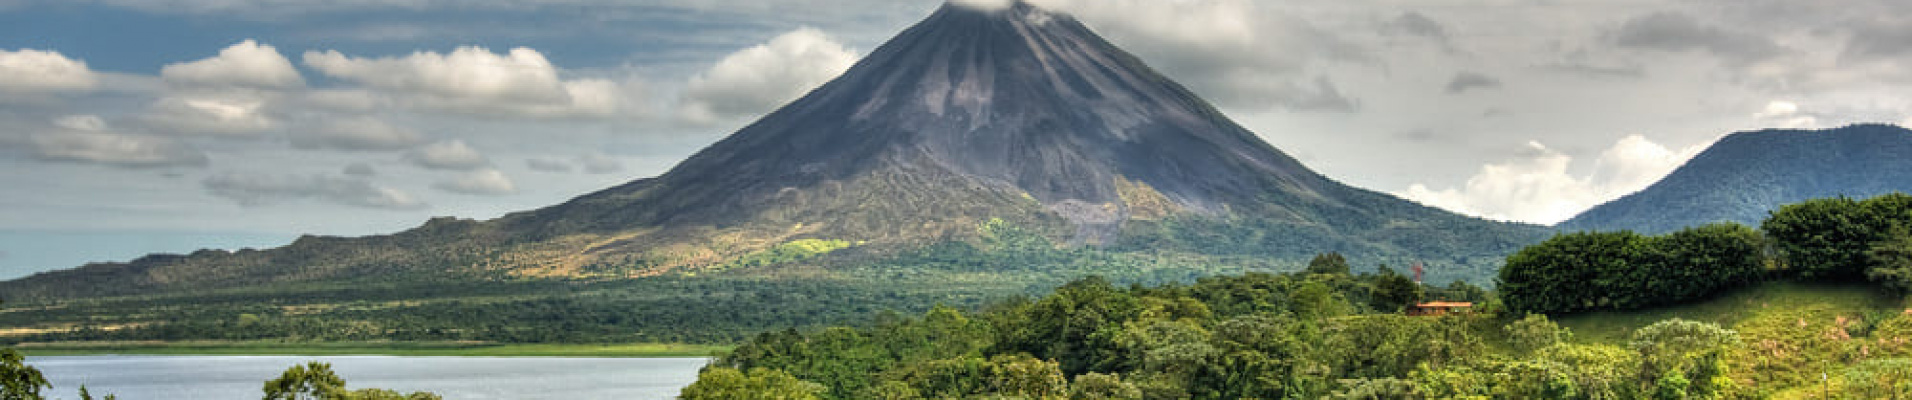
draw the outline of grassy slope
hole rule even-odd
[[[1906,315],[1912,303],[1867,284],[1811,284],[1775,282],[1731,293],[1708,301],[1681,306],[1626,312],[1597,312],[1556,318],[1559,325],[1573,329],[1575,341],[1624,346],[1633,330],[1665,319],[1678,318],[1716,323],[1739,332],[1743,345],[1729,359],[1736,380],[1760,393],[1777,398],[1805,398],[1818,395],[1821,372],[1838,378],[1844,369],[1864,360],[1912,356],[1911,315]]]
[[[192,342],[86,342],[43,344],[23,344],[18,349],[30,356],[104,355],[119,354],[154,355],[288,355],[311,356],[363,355],[488,357],[702,357],[729,351],[730,346],[644,343],[628,344],[493,344],[446,342],[336,342],[314,343],[196,341]]]

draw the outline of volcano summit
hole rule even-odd
[[[1542,228],[1465,217],[1342,184],[1317,174],[1221,114],[1201,98],[1100,37],[1074,18],[1017,1],[986,5],[951,3],[884,44],[841,76],[683,161],[667,173],[582,196],[563,204],[486,221],[440,219],[395,235],[347,239],[307,237],[281,249],[149,257],[127,264],[101,264],[0,284],[0,290],[20,296],[69,297],[84,293],[133,294],[196,287],[349,280],[396,275],[497,279],[515,277],[627,277],[702,271],[756,257],[798,244],[841,243],[810,251],[837,253],[796,263],[882,265],[889,256],[940,243],[976,243],[985,225],[1010,225],[1066,247],[1289,259],[1335,250],[1366,263],[1432,259],[1437,263],[1489,268],[1508,252],[1536,240]]]

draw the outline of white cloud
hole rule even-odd
[[[308,149],[323,149],[365,151],[390,151],[407,149],[425,142],[423,135],[411,129],[395,126],[378,119],[367,117],[345,117],[329,121],[316,128],[293,133],[290,141],[294,147]]]
[[[161,167],[199,167],[207,165],[209,160],[205,154],[185,143],[165,137],[110,132],[102,119],[92,115],[80,115],[60,118],[54,122],[64,128],[30,136],[30,143],[36,155],[45,160],[87,163],[134,168]]]
[[[86,91],[94,89],[98,84],[99,76],[89,69],[86,62],[68,58],[58,52],[29,49],[23,49],[15,51],[0,50],[0,93],[34,93],[68,91]]]
[[[314,199],[337,204],[367,208],[406,210],[421,209],[428,206],[412,195],[403,191],[374,184],[364,179],[319,175],[305,176],[252,173],[227,173],[208,177],[201,182],[202,187],[213,195],[233,200],[243,206],[254,207],[271,205],[290,200]]]
[[[356,113],[364,113],[376,110],[387,103],[387,98],[368,90],[356,89],[318,89],[308,91],[303,94],[303,99],[306,104],[327,110]]]
[[[463,194],[492,196],[512,194],[517,192],[517,188],[510,178],[497,169],[483,169],[467,173],[450,180],[436,183],[432,187],[445,191]]]
[[[1781,100],[1775,100],[1768,103],[1766,108],[1752,115],[1754,119],[1769,126],[1778,128],[1799,129],[1812,129],[1818,127],[1818,117],[1802,112],[1800,107],[1797,103]]]
[[[1602,153],[1589,180],[1597,184],[1604,201],[1641,190],[1655,183],[1709,147],[1711,142],[1676,150],[1651,141],[1642,135],[1634,134],[1622,138],[1612,147]]]
[[[1492,219],[1552,224],[1565,220],[1593,206],[1645,188],[1663,177],[1705,149],[1706,145],[1698,145],[1676,151],[1651,141],[1640,135],[1628,135],[1601,154],[1587,175],[1579,176],[1570,171],[1574,158],[1537,142],[1529,142],[1530,157],[1485,165],[1460,188],[1433,189],[1421,184],[1414,184],[1396,195],[1431,206]]]
[[[406,159],[415,165],[430,169],[461,170],[473,170],[490,164],[489,159],[484,155],[461,140],[452,140],[434,143],[412,151],[406,155]]]
[[[271,89],[290,89],[304,86],[304,80],[288,59],[282,56],[273,46],[260,44],[250,39],[221,50],[217,56],[192,62],[165,65],[161,71],[162,78],[169,83],[182,86],[245,87]]]
[[[706,70],[692,77],[681,95],[679,116],[689,122],[707,124],[762,114],[797,98],[843,73],[857,61],[857,55],[821,31],[813,28],[803,28],[775,37],[767,43],[732,53]]]
[[[162,98],[151,105],[148,111],[137,119],[150,127],[166,132],[183,135],[228,136],[250,136],[273,128],[276,124],[264,111],[266,104],[264,100],[239,97],[228,98],[219,96],[184,96]]]
[[[561,80],[559,70],[537,50],[523,47],[514,48],[505,54],[495,54],[483,47],[465,46],[448,53],[416,52],[403,57],[359,58],[345,55],[335,50],[322,52],[308,51],[303,56],[305,64],[328,76],[352,82],[392,95],[404,105],[435,110],[484,115],[500,114],[535,117],[606,117],[638,107],[637,94],[644,88],[635,78],[621,82],[604,79]]]

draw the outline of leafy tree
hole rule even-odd
[[[1133,384],[1123,381],[1119,374],[1086,373],[1078,376],[1070,386],[1070,398],[1077,400],[1139,400],[1143,398],[1142,391]]]
[[[827,389],[822,385],[798,379],[783,371],[764,368],[753,369],[747,374],[731,368],[715,367],[703,371],[696,382],[682,390],[680,398],[690,400],[737,400],[770,399],[785,400],[818,399]]]
[[[1726,391],[1732,383],[1724,377],[1722,353],[1740,342],[1737,333],[1714,324],[1674,318],[1647,326],[1635,331],[1629,343],[1641,358],[1638,376],[1642,382],[1653,382],[1656,386],[1651,390],[1643,390],[1661,397],[1674,396],[1681,398],[1687,395],[1708,396]]]
[[[1886,239],[1893,225],[1906,223],[1912,210],[1912,195],[1895,193],[1860,201],[1844,197],[1812,200],[1780,207],[1762,223],[1762,228],[1773,241],[1781,256],[1796,275],[1803,278],[1860,279],[1871,264],[1867,253],[1875,244]]]
[[[1415,398],[1417,388],[1414,382],[1408,380],[1396,378],[1361,378],[1344,380],[1343,385],[1347,388],[1334,393],[1333,398],[1340,399],[1381,400]]]
[[[1634,379],[1638,365],[1637,357],[1622,348],[1604,345],[1581,345],[1561,343],[1541,349],[1536,352],[1535,358],[1542,361],[1557,363],[1572,371],[1573,384],[1580,396],[1589,399],[1620,399],[1635,398],[1636,385],[1630,384]]]
[[[78,395],[81,400],[94,400],[94,398],[87,387],[81,384]],[[109,394],[104,397],[104,400],[115,400],[118,398],[114,395]]]
[[[1650,301],[1641,306],[1667,305],[1712,296],[1727,290],[1745,286],[1758,281],[1764,273],[1765,239],[1761,233],[1749,227],[1734,223],[1721,223],[1689,228],[1650,239],[1648,254],[1641,254],[1646,259],[1635,261],[1645,268],[1651,268],[1638,274],[1646,283],[1643,289]]]
[[[1686,229],[1662,236],[1648,237],[1628,232],[1587,232],[1559,235],[1545,242],[1524,249],[1509,258],[1501,273],[1501,297],[1513,311],[1533,313],[1566,313],[1594,310],[1625,310],[1676,304],[1703,298],[1759,281],[1764,271],[1764,240],[1759,232],[1744,226],[1730,223],[1708,225]]]
[[[1293,302],[1292,308],[1294,313],[1299,316],[1312,319],[1325,319],[1348,314],[1352,312],[1351,307],[1343,295],[1324,284],[1314,281],[1308,281],[1301,284],[1291,295]]]
[[[1609,307],[1613,304],[1613,296],[1625,294],[1612,292],[1612,287],[1628,277],[1608,277],[1619,271],[1627,271],[1643,238],[1632,232],[1617,232],[1587,232],[1563,234],[1521,250],[1510,256],[1501,271],[1497,286],[1503,300],[1511,311],[1519,313],[1551,313],[1572,312]]]
[[[265,400],[300,400],[304,399],[321,400],[441,400],[440,396],[427,392],[417,392],[405,394],[390,390],[373,388],[349,392],[346,388],[346,382],[333,372],[329,363],[313,361],[303,365],[296,365],[283,372],[280,377],[267,381],[263,387]]]
[[[906,383],[898,381],[884,381],[884,382],[871,386],[860,393],[857,398],[877,400],[907,400],[920,399],[925,398],[917,390]]]
[[[38,369],[25,364],[23,355],[11,348],[0,348],[0,400],[34,400],[45,399],[41,394],[41,388],[52,388],[50,384]]]
[[[1307,273],[1314,274],[1332,274],[1345,275],[1350,274],[1350,265],[1343,255],[1337,252],[1330,252],[1316,255],[1313,259],[1310,260],[1306,269]]]
[[[1423,294],[1421,286],[1413,281],[1408,277],[1397,273],[1383,265],[1373,280],[1373,286],[1370,304],[1375,310],[1383,312],[1398,312],[1404,307],[1420,300]]]
[[[1529,314],[1528,316],[1507,325],[1503,328],[1515,349],[1521,352],[1531,352],[1570,340],[1572,335],[1570,330],[1559,326],[1542,314]]]
[[[263,388],[266,400],[295,400],[306,399],[323,400],[342,399],[346,398],[345,381],[333,372],[330,364],[314,361],[303,365],[296,365],[283,372],[280,377],[266,382]]]
[[[989,371],[992,391],[995,395],[1028,399],[1058,399],[1066,397],[1068,393],[1067,381],[1056,362],[1040,360],[1023,354],[999,355],[991,359]]]
[[[1879,283],[1889,288],[1903,292],[1912,291],[1912,230],[1903,224],[1896,224],[1885,239],[1876,243],[1868,253],[1873,265],[1865,272],[1869,280]]]

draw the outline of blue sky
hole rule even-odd
[[[0,187],[0,278],[157,251],[275,245],[302,234],[359,235],[403,230],[439,214],[480,219],[556,203],[589,191],[660,173],[690,153],[834,76],[892,35],[942,6],[937,0],[780,0],[736,3],[681,0],[548,0],[521,2],[429,0],[0,0]],[[1039,6],[1075,16],[1162,72],[1186,84],[1271,143],[1335,179],[1472,215],[1547,224],[1651,183],[1725,133],[1769,127],[1832,127],[1855,122],[1902,123],[1912,116],[1912,68],[1912,5],[1901,1],[1445,0],[1256,1],[1244,0],[1034,0]]]

